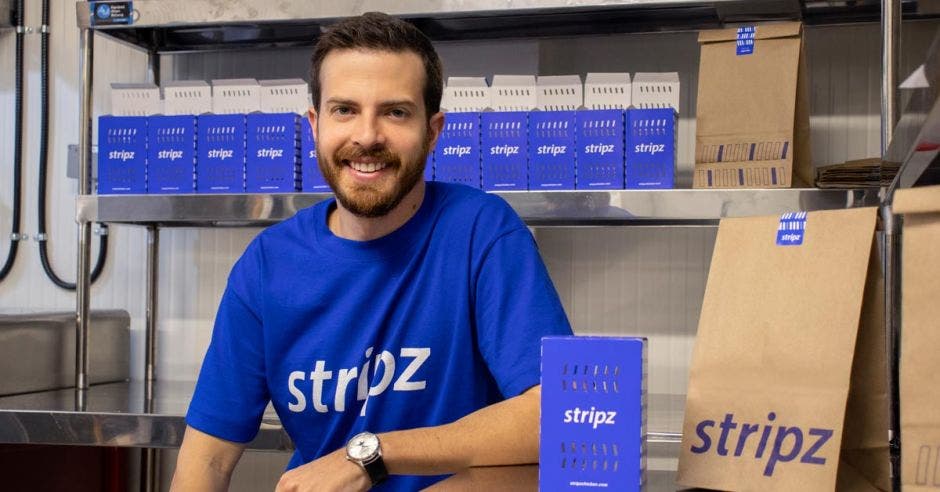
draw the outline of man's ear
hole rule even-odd
[[[444,112],[439,112],[431,116],[428,122],[430,142],[430,149],[434,149],[444,126],[445,116]]]
[[[315,144],[318,140],[318,130],[317,121],[318,115],[317,110],[313,107],[308,108],[307,117],[309,122],[311,126],[313,137]]]

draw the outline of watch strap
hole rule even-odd
[[[385,481],[389,475],[383,459],[380,455],[374,460],[368,463],[362,463],[362,465],[369,477],[372,483],[372,486],[376,486]]]

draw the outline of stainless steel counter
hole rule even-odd
[[[145,384],[141,381],[126,382],[92,385],[84,396],[84,409],[77,400],[75,389],[68,389],[25,394],[0,398],[0,443],[85,445],[131,447],[175,448],[181,444],[185,426],[184,417],[196,383],[188,381],[155,381],[152,399],[148,402],[145,398]],[[648,438],[650,454],[666,457],[676,457],[678,450],[684,400],[683,395],[649,395]],[[249,450],[290,451],[294,446],[269,405],[257,436],[248,446]]]

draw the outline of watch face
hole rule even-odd
[[[379,439],[373,434],[367,432],[358,434],[351,439],[347,447],[347,453],[349,457],[355,460],[362,461],[366,460],[372,457],[377,453],[379,446]]]

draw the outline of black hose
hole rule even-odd
[[[48,158],[49,102],[49,0],[43,0],[42,9],[41,58],[41,125],[40,140],[38,210],[39,254],[43,269],[48,278],[58,287],[68,290],[76,290],[76,284],[65,281],[54,271],[48,257],[46,233],[46,193]],[[100,245],[96,262],[91,274],[91,283],[95,282],[103,270],[107,255],[108,236],[103,233],[100,237]]]
[[[17,255],[20,235],[21,207],[21,183],[23,151],[22,145],[23,133],[23,75],[24,53],[24,0],[17,0],[15,11],[16,37],[15,42],[15,120],[14,139],[13,190],[12,231],[10,238],[10,246],[7,258],[0,270],[0,281],[4,280],[11,271]]]

